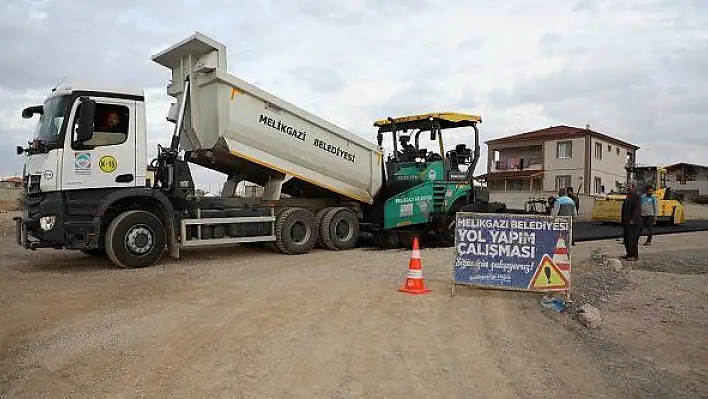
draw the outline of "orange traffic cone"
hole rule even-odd
[[[561,234],[557,241],[553,254],[552,260],[564,275],[569,282],[570,280],[571,265],[570,262],[570,255],[564,238]]]
[[[418,295],[419,294],[424,294],[432,290],[425,287],[422,271],[422,267],[419,247],[418,238],[414,237],[412,254],[410,260],[408,273],[405,285],[397,291]]]

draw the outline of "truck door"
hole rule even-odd
[[[93,136],[88,140],[81,143],[76,141],[76,134],[80,109],[80,103],[78,99],[74,102],[67,130],[62,165],[62,177],[61,184],[63,190],[132,187],[136,187],[136,133],[136,108],[135,101],[123,99],[97,96],[90,98],[96,102]]]

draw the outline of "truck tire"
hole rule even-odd
[[[322,221],[326,213],[333,209],[333,207],[327,207],[318,211],[315,215],[315,225],[318,230],[319,234],[318,235],[318,239],[316,243],[316,248],[326,248],[322,240],[322,233],[321,235],[322,227]]]
[[[106,252],[110,260],[119,267],[128,268],[139,268],[153,265],[162,255],[166,246],[166,234],[165,229],[160,219],[152,213],[139,210],[133,210],[119,214],[109,225],[106,233],[105,242]]]
[[[319,237],[326,249],[333,250],[345,250],[353,248],[356,244],[359,238],[360,229],[358,220],[356,216],[351,210],[341,207],[337,207],[329,210],[324,216],[320,225]]]
[[[276,248],[282,253],[291,255],[307,253],[312,249],[317,241],[318,237],[317,227],[315,221],[315,215],[309,210],[302,208],[288,208],[278,215],[275,228],[276,242]]]

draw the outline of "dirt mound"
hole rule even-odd
[[[605,260],[590,263],[586,266],[579,268],[575,268],[572,279],[572,292],[571,296],[573,301],[571,313],[576,313],[579,307],[587,303],[600,308],[609,301],[610,297],[619,293],[629,284],[629,279],[625,268],[618,269],[605,259]]]
[[[638,261],[635,269],[656,272],[661,272],[679,274],[701,274],[708,273],[708,262],[705,261],[708,257],[708,249],[697,249],[690,251],[667,251],[660,253],[648,255],[643,257],[639,263]]]

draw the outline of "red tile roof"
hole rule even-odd
[[[574,127],[562,125],[532,131],[513,135],[487,141],[486,144],[504,144],[536,140],[551,140],[566,139],[582,137],[588,134],[604,140],[613,144],[631,148],[636,151],[640,147],[604,134],[588,129]]]
[[[18,183],[22,183],[22,178],[20,177],[9,177],[1,180],[0,181],[1,182]]]

